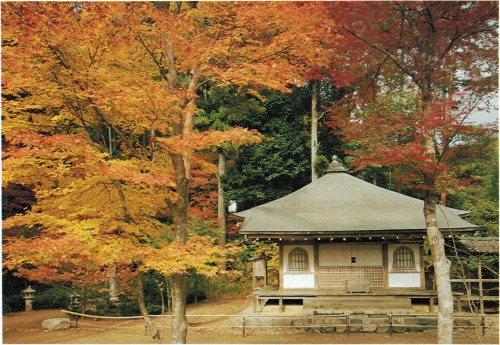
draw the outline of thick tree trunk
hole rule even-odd
[[[311,108],[311,181],[314,182],[318,177],[317,164],[318,146],[319,148],[318,139],[318,114],[317,110],[318,106],[318,87],[319,81],[313,80],[311,83],[311,91],[312,95]]]
[[[175,174],[177,198],[174,202],[169,202],[171,212],[173,221],[173,226],[176,240],[182,243],[186,243],[188,234],[187,227],[188,193],[188,185],[189,181],[187,168],[189,167],[188,157],[186,154],[172,153],[171,156]],[[186,343],[187,329],[188,325],[185,315],[185,310],[188,288],[188,280],[187,276],[179,274],[172,275],[172,281],[171,285],[172,289],[172,343],[182,344]]]
[[[186,344],[188,325],[185,315],[186,315],[186,302],[187,298],[189,281],[188,280],[188,276],[180,274],[176,274],[172,276],[172,308],[173,312],[172,325],[172,344]]]
[[[431,191],[427,191],[424,203],[424,212],[427,229],[427,233],[435,275],[436,286],[438,295],[438,343],[443,344],[451,344],[453,333],[453,298],[449,273],[451,264],[445,254],[445,248],[444,237],[438,227],[436,217],[436,202],[435,197]]]
[[[222,177],[225,173],[226,167],[226,157],[223,152],[219,152],[218,171],[218,219],[219,227],[221,231],[221,235],[219,243],[220,247],[224,248],[226,243],[226,215],[224,203],[224,192],[222,186],[222,180],[221,182]],[[221,263],[221,270],[226,270],[226,265],[225,261]]]
[[[143,275],[139,270],[137,280],[138,281],[137,288],[137,295],[139,307],[147,328],[151,333],[152,340],[156,343],[160,343],[160,331],[151,319],[147,310],[145,303],[144,295],[143,280]]]

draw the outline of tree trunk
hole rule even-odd
[[[177,274],[172,275],[172,305],[173,309],[172,328],[172,344],[185,344],[187,339],[187,335],[188,325],[185,315],[186,315],[186,303],[188,291],[188,285],[189,283],[187,275]]]
[[[453,298],[449,273],[451,264],[445,254],[444,237],[438,227],[436,217],[436,201],[432,191],[427,191],[424,202],[424,212],[427,229],[427,234],[430,247],[435,277],[438,299],[438,343],[443,344],[451,344],[453,332]]]
[[[221,180],[223,175],[225,174],[226,166],[226,157],[223,151],[219,152],[218,171],[218,220],[220,231],[221,229],[221,234],[219,243],[220,247],[224,248],[226,243],[226,215],[224,203],[224,193]],[[221,271],[226,269],[226,264],[224,260],[220,266]]]
[[[442,206],[446,206],[446,201],[448,193],[447,191],[442,191],[441,194],[441,204]]]
[[[177,198],[175,201],[169,203],[173,221],[175,240],[183,243],[187,243],[187,221],[188,199],[188,185],[189,181],[187,168],[189,167],[188,156],[187,154],[173,153],[171,155],[175,175]],[[172,286],[172,343],[177,343],[182,344],[186,343],[187,327],[187,323],[185,315],[185,310],[188,286],[188,280],[187,276],[180,274],[174,274],[172,277],[171,288]]]
[[[311,83],[311,91],[312,95],[311,108],[311,181],[314,182],[318,177],[317,164],[318,146],[319,148],[318,139],[318,115],[317,111],[318,105],[318,85],[319,81],[313,80]]]
[[[437,198],[436,183],[436,176],[428,174],[424,176],[424,182],[427,189],[424,200],[424,214],[426,223],[428,239],[431,251],[431,258],[433,263],[438,299],[438,343],[443,344],[451,344],[453,335],[453,297],[449,273],[451,264],[446,256],[444,238],[438,227],[436,216],[436,202]],[[421,91],[422,93],[421,98],[424,112],[428,110],[428,105],[433,101],[432,92],[432,78],[431,73],[424,65]],[[427,154],[431,162],[436,162],[437,158],[437,153],[435,148],[434,139],[435,134],[432,130],[431,133],[427,134],[426,141]],[[428,61],[429,55],[427,50],[425,61]],[[441,225],[446,227],[446,224]]]
[[[85,313],[85,312],[87,309],[86,289],[86,285],[84,284],[82,288],[82,298],[81,313]]]
[[[144,294],[143,279],[143,275],[139,270],[137,279],[138,283],[137,288],[137,294],[138,302],[140,310],[145,322],[147,329],[151,331],[152,338],[155,343],[160,343],[160,333],[158,328],[153,322],[150,317],[145,304]]]
[[[188,234],[188,207],[190,172],[190,157],[192,152],[186,151],[182,153],[170,153],[173,166],[177,198],[174,200],[166,200],[171,212],[174,232],[174,239],[184,244],[187,242]],[[188,325],[185,314],[188,289],[188,275],[174,274],[171,281],[172,295],[172,343],[176,343],[185,344],[186,340]],[[200,74],[200,67],[199,65],[191,71],[190,81],[186,90],[185,104],[180,104],[184,111],[178,118],[178,122],[173,124],[173,135],[189,135],[193,131],[196,106],[196,91]],[[167,50],[168,72],[167,76],[169,88],[172,90],[179,88],[181,84],[179,81],[174,50],[174,46],[170,39],[167,39]]]

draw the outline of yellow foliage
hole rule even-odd
[[[195,132],[193,119],[199,112],[196,106],[197,89],[209,81],[240,86],[257,96],[262,88],[287,91],[290,85],[302,82],[309,69],[326,65],[330,45],[322,45],[326,40],[335,38],[329,31],[332,24],[319,4],[280,2],[201,2],[194,8],[184,8],[179,12],[165,10],[151,2],[3,2],[2,7],[2,40],[7,43],[2,51],[2,93],[8,96],[3,103],[3,134],[7,144],[3,151],[3,184],[14,183],[32,186],[38,202],[30,211],[7,219],[4,224],[10,234],[26,226],[32,236],[6,238],[4,266],[36,279],[55,280],[85,279],[91,271],[100,277],[101,269],[114,265],[157,270],[166,275],[194,270],[201,274],[214,275],[224,255],[210,238],[193,236],[186,243],[168,242],[173,230],[160,219],[168,206],[188,198],[179,176],[184,175],[188,184],[191,161],[215,174],[211,163],[203,163],[193,152],[230,143],[243,145],[263,140],[258,133],[241,128],[220,132],[215,131]],[[174,157],[182,156],[182,171]]]

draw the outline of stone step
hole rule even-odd
[[[377,308],[389,309],[406,308],[412,308],[411,299],[407,298],[392,298],[388,299],[372,298],[319,298],[315,299],[305,299],[303,305],[305,309],[330,308],[366,308],[370,309]]]
[[[354,296],[346,296],[344,297],[324,297],[313,299],[305,299],[303,305],[304,311],[309,311],[316,315],[347,314],[411,314],[416,313],[412,306],[410,298],[380,297],[362,296],[364,297]]]
[[[348,294],[340,295],[322,296],[318,296],[314,299],[321,300],[341,299],[346,300],[385,300],[383,301],[392,300],[403,298],[403,299],[407,297],[386,296],[380,296],[368,294],[361,293],[359,294]]]
[[[346,314],[351,315],[355,314],[374,315],[400,314],[415,314],[416,312],[414,309],[406,307],[382,308],[370,308],[366,307],[361,309],[357,308],[324,308],[306,309],[304,310],[311,313],[314,315],[344,315]]]

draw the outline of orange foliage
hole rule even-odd
[[[288,91],[290,84],[302,83],[309,67],[327,64],[332,51],[326,40],[335,40],[335,35],[328,35],[333,24],[320,3],[199,2],[195,9],[183,4],[179,10],[168,10],[164,3],[142,2],[2,2],[2,60],[3,93],[9,96],[3,104],[3,133],[8,144],[4,152],[4,183],[35,184],[37,203],[28,213],[8,218],[3,225],[8,228],[25,226],[38,229],[35,237],[5,238],[4,266],[32,279],[47,282],[59,280],[76,282],[90,276],[102,278],[102,269],[113,266],[156,269],[166,274],[177,274],[193,269],[210,275],[221,253],[214,249],[210,239],[194,237],[183,243],[170,243],[173,231],[168,224],[159,220],[167,208],[187,198],[180,175],[184,175],[186,183],[208,183],[206,201],[214,198],[209,186],[216,169],[196,156],[195,152],[230,142],[245,144],[262,140],[257,133],[241,128],[236,128],[223,132],[210,131],[198,133],[193,131],[193,120],[198,112],[195,103],[198,87],[209,81],[242,86],[257,96],[261,89]],[[202,201],[191,204],[198,216],[211,217]]]

